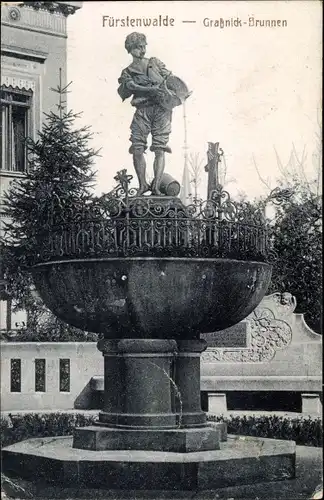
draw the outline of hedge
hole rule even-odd
[[[274,414],[261,416],[251,415],[208,416],[209,421],[225,421],[228,426],[228,434],[234,434],[279,439],[292,440],[301,445],[318,447],[322,446],[322,420],[318,417],[302,417],[279,416]],[[2,447],[33,437],[47,437],[71,435],[75,426],[81,426],[92,425],[98,417],[98,413],[72,412],[62,412],[52,413],[31,413],[9,414],[0,418],[1,443]]]
[[[322,427],[322,421],[320,417],[302,416],[281,416],[274,414],[272,415],[238,415],[220,416],[208,415],[208,420],[218,422],[222,421],[227,423],[227,430],[229,434],[240,435],[269,438],[295,441],[297,445],[301,445],[317,447],[321,447],[323,442]]]
[[[0,422],[1,446],[4,447],[23,440],[34,437],[47,437],[71,435],[75,426],[82,427],[93,424],[97,418],[97,414],[59,412],[55,413],[34,413],[18,414],[9,414],[6,416],[1,416]]]

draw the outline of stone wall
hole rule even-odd
[[[233,391],[281,391],[305,393],[303,401],[309,401],[308,393],[320,393],[322,389],[322,336],[311,330],[305,322],[303,314],[295,313],[296,299],[289,293],[282,294],[277,293],[265,297],[257,308],[242,322],[233,329],[234,338],[239,340],[235,347],[228,347],[228,340],[231,336],[231,328],[221,332],[204,335],[210,347],[202,354],[201,373],[201,389],[209,394],[209,401],[216,408],[226,410],[226,392]]]
[[[103,355],[97,350],[96,343],[74,343],[70,342],[62,343],[47,343],[11,342],[1,344],[1,410],[9,410],[69,409],[76,408],[90,408],[93,403],[93,393],[90,382],[92,377],[103,374]],[[35,376],[35,363],[36,359],[45,359],[45,391],[36,391]],[[20,392],[11,392],[11,384],[12,372],[11,368],[12,360],[20,359],[20,381]],[[69,390],[60,391],[60,360],[70,360],[70,373],[64,376],[69,379]]]

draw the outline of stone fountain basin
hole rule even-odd
[[[36,288],[47,307],[57,316],[69,324],[86,331],[104,333],[106,338],[153,338],[184,339],[197,338],[200,333],[222,330],[239,322],[252,312],[265,295],[271,278],[271,266],[265,263],[230,259],[192,258],[116,257],[118,258],[95,258],[54,261],[37,264],[32,270]]]

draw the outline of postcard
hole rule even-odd
[[[2,140],[0,178],[0,242],[3,261],[0,278],[1,384],[1,414],[4,498],[145,498],[308,499],[322,496],[322,291],[322,8],[320,1],[220,1],[185,1],[1,2],[1,74]]]

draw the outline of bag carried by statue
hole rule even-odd
[[[178,77],[174,75],[171,75],[164,79],[160,86],[164,91],[160,97],[159,95],[156,99],[158,104],[162,107],[170,111],[175,107],[182,105],[185,101],[191,94],[186,84]]]

